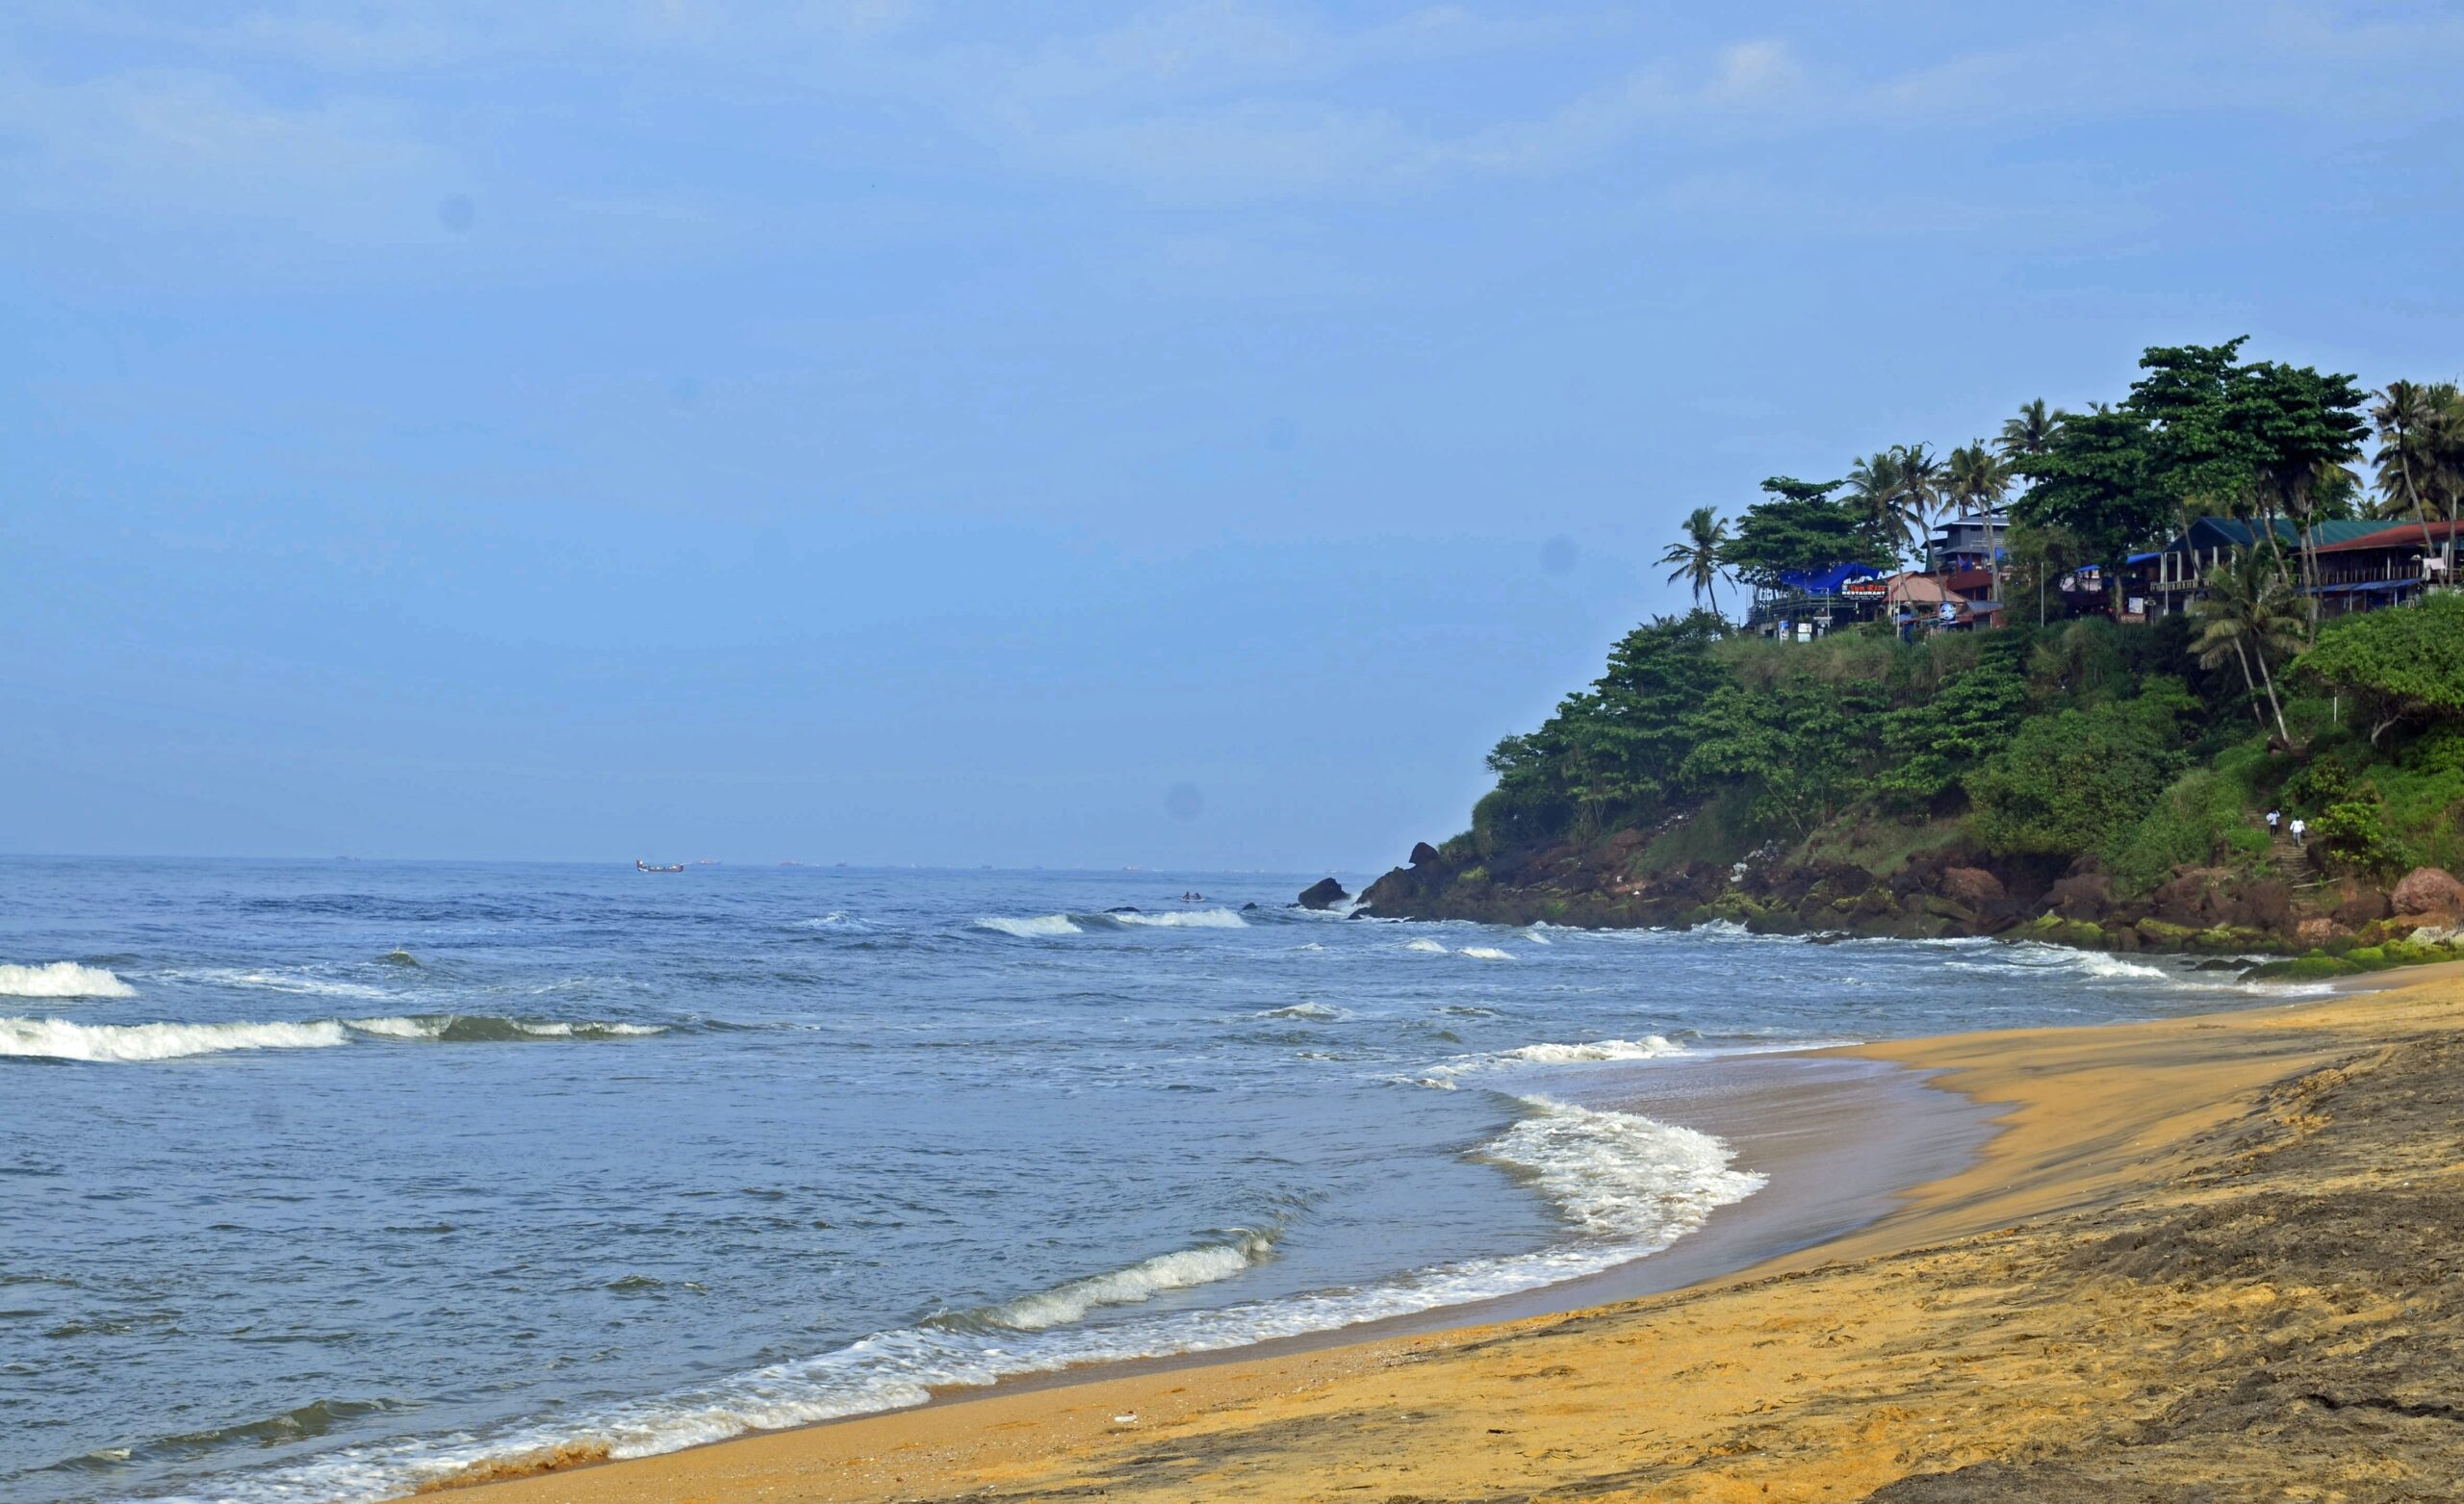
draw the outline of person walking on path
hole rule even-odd
[[[2278,831],[2281,815],[2279,810],[2272,808],[2265,816],[2266,823],[2270,830],[2272,836],[2275,835]]]
[[[2297,843],[2297,847],[2306,847],[2305,835],[2306,831],[2306,823],[2301,819],[2297,817],[2291,821],[2291,831]]]

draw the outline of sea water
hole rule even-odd
[[[1220,1349],[1524,1292],[1653,1255],[1762,1185],[1727,1144],[1687,1125],[1597,1106],[1601,1080],[1677,1062],[1822,1042],[2184,1011],[2258,996],[2188,963],[1974,942],[1811,944],[1713,929],[1684,934],[1382,923],[1286,906],[1315,875],[1074,874],[703,866],[664,875],[613,866],[8,859],[0,876],[0,1495],[13,1500],[381,1498],[472,1463],[573,1443],[628,1456],[921,1401],[929,1390],[1109,1359]]]

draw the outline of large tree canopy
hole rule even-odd
[[[1742,577],[1766,589],[1781,586],[1784,574],[1818,573],[1845,563],[1888,569],[1896,553],[1878,518],[1830,498],[1842,482],[1814,483],[1777,475],[1761,483],[1767,499],[1749,507],[1722,554],[1722,563]]]
[[[2297,673],[2336,692],[2352,698],[2372,725],[2372,741],[2401,721],[2425,723],[2464,718],[2464,596],[2440,593],[2411,607],[2372,612],[2341,618],[2323,629],[2318,644],[2297,661]]]
[[[2072,415],[2059,427],[2044,453],[2021,456],[2015,467],[2035,483],[2011,508],[2015,521],[2033,529],[2070,535],[2101,562],[2118,566],[2128,553],[2160,538],[2173,515],[2172,500],[2158,483],[2155,434],[2145,418],[2125,408]]]

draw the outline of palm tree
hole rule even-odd
[[[1698,605],[1707,593],[1714,614],[1719,613],[1715,583],[1721,574],[1720,553],[1730,540],[1728,526],[1711,506],[1695,507],[1683,523],[1683,540],[1668,548],[1658,562],[1677,566],[1667,577],[1671,583],[1687,578]]]
[[[2049,450],[2060,428],[2069,415],[2059,409],[2048,410],[2046,402],[2040,397],[2023,404],[2015,418],[2005,421],[1995,446],[2004,456],[2014,458],[2044,454]]]
[[[2391,502],[2409,504],[2420,523],[2426,553],[2438,552],[2429,528],[2430,503],[2444,490],[2451,533],[2442,555],[2452,578],[2453,524],[2457,492],[2464,489],[2464,398],[2452,383],[2422,384],[2400,379],[2386,387],[2381,403],[2371,411],[2380,444],[2376,458],[2378,486]]]
[[[1966,446],[1955,447],[1947,458],[1947,492],[1953,503],[1982,516],[1986,523],[1988,566],[1999,580],[1998,552],[1992,517],[2015,478],[2010,465],[1981,439]]]
[[[2254,548],[2211,570],[2203,582],[2204,596],[2189,608],[2202,625],[2191,648],[2204,667],[2214,669],[2229,659],[2238,662],[2247,689],[2255,694],[2263,690],[2282,742],[2292,745],[2269,665],[2271,652],[2282,660],[2300,650],[2306,620],[2297,597],[2280,575],[2267,568]]]
[[[1925,541],[1925,563],[1929,571],[1932,566],[1929,520],[1943,497],[1946,477],[1942,461],[1922,443],[1895,446],[1892,452],[1898,467],[1900,502]]]
[[[1877,535],[1892,541],[1896,548],[1908,547],[1919,534],[1903,507],[1903,479],[1900,450],[1891,448],[1856,461],[1848,473],[1849,504],[1859,512],[1861,521],[1872,528]]]

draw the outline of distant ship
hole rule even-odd
[[[638,858],[635,863],[637,870],[648,873],[680,873],[686,870],[683,864],[653,866]]]

